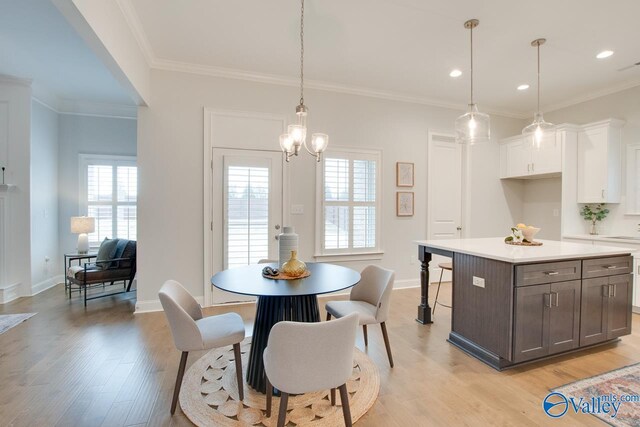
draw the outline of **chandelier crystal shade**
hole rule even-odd
[[[487,142],[490,138],[490,119],[489,115],[479,111],[474,101],[473,82],[473,29],[479,25],[478,19],[472,19],[464,22],[464,27],[470,30],[470,84],[470,101],[468,111],[464,114],[458,117],[455,122],[456,134],[456,140],[460,143],[466,143],[473,144],[479,142]]]
[[[300,62],[300,100],[299,104],[296,108],[296,123],[288,126],[286,134],[280,135],[280,147],[286,157],[288,163],[293,155],[297,156],[302,146],[304,146],[305,150],[316,158],[319,163],[321,156],[328,146],[329,136],[323,133],[313,133],[311,136],[311,150],[307,144],[307,124],[308,110],[304,102],[304,0],[301,1],[300,40],[301,45]]]
[[[522,130],[522,134],[525,135],[532,136],[532,143],[535,148],[540,148],[541,143],[547,133],[554,131],[554,125],[544,120],[542,112],[540,110],[540,46],[546,42],[546,39],[540,38],[531,42],[531,46],[536,47],[537,49],[537,109],[532,123],[527,126]]]

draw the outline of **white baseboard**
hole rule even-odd
[[[411,288],[420,287],[420,280],[418,279],[406,279],[404,280],[396,280],[394,283],[394,289],[398,289]]]
[[[8,285],[0,288],[0,304],[4,304],[12,301],[20,297],[20,292],[21,283],[16,283]]]
[[[640,307],[634,306],[632,306],[632,312],[638,314],[640,314]]]
[[[64,282],[64,275],[60,274],[34,285],[32,285],[31,292],[30,296],[34,296],[38,294],[59,284]]]
[[[139,314],[152,312],[163,311],[162,306],[159,299],[153,300],[137,301],[135,306],[135,310],[134,314]],[[201,296],[194,297],[198,303],[202,306],[204,303],[204,298],[205,297]]]

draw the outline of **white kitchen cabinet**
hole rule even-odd
[[[607,120],[586,125],[578,133],[578,177],[577,182],[578,186],[577,203],[620,203],[621,167],[621,128],[624,122],[616,119]]]
[[[532,178],[545,177],[556,174],[561,173],[562,165],[561,159],[562,155],[561,144],[560,138],[556,138],[556,132],[546,134],[540,144],[534,144],[532,136],[517,136],[504,140],[500,146],[501,178]]]

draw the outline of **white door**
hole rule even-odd
[[[465,177],[463,166],[463,145],[455,142],[455,136],[439,134],[430,134],[429,139],[428,158],[428,239],[457,239],[463,237],[463,181]],[[431,282],[439,280],[440,270],[437,266],[439,262],[449,262],[449,259],[439,256],[434,256],[430,264]],[[450,272],[444,271],[443,281],[451,280]]]
[[[282,214],[283,177],[282,154],[278,152],[250,150],[213,149],[213,225],[214,235],[212,264],[214,269],[214,273],[222,270],[257,263],[262,259],[278,259],[278,250],[276,236],[281,232]],[[213,288],[213,304],[254,300],[254,297],[229,293]]]

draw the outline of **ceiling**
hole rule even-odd
[[[640,84],[640,66],[624,71],[617,70],[640,60],[637,42],[640,38],[640,2],[636,0],[539,0],[535,2],[506,0],[307,0],[305,6],[305,77],[313,87],[440,105],[461,107],[467,104],[469,88],[469,32],[463,28],[464,20],[477,17],[481,24],[474,32],[476,100],[482,110],[523,117],[535,110],[536,52],[529,42],[543,36],[549,41],[542,47],[542,110],[554,109]],[[299,67],[299,0],[251,0],[239,1],[217,0],[118,0],[151,66],[294,85]],[[615,55],[599,61],[594,56],[603,49],[615,50]],[[448,74],[454,67],[463,70],[463,76],[454,80]],[[532,85],[528,91],[517,91],[516,87],[524,82]]]
[[[33,80],[32,84],[34,95],[54,108],[78,105],[79,101],[86,103],[127,105],[134,106],[134,102],[120,84],[69,24],[50,0],[21,0],[19,1],[3,1],[0,16],[0,74]]]

